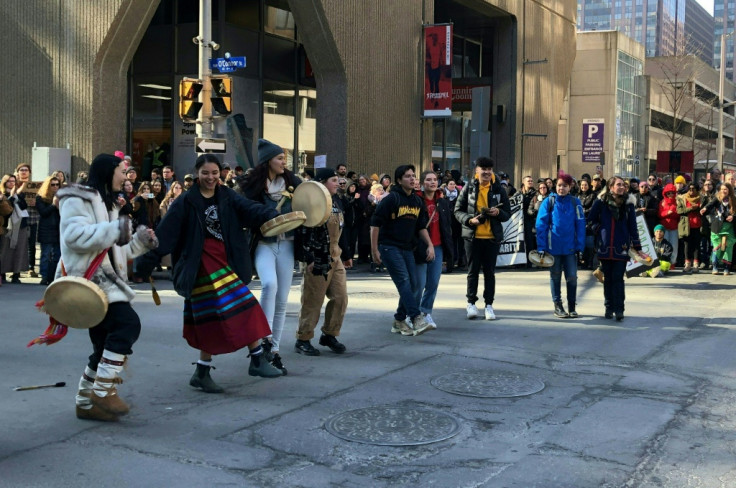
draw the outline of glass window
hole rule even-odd
[[[172,100],[176,95],[171,76],[164,75],[156,76],[141,75],[133,79],[131,90],[131,103],[132,159],[135,166],[142,169],[141,179],[150,175],[150,165],[154,151],[159,160],[168,159],[171,142],[171,126]]]
[[[264,117],[263,128],[263,137],[287,150],[287,164],[292,170],[295,168],[294,163],[295,105],[295,91],[292,86],[263,80],[263,113]]]
[[[235,25],[249,29],[256,30],[260,30],[259,0],[227,0],[225,11],[225,18],[226,22]]]
[[[179,0],[176,2],[177,6],[177,23],[199,23],[199,0]],[[211,12],[212,20],[218,20],[219,16],[219,0],[213,0],[211,3]]]
[[[297,108],[298,148],[298,161],[300,170],[307,166],[313,166],[316,147],[316,113],[317,91],[312,89],[301,88],[297,100]]]
[[[264,31],[272,34],[291,39],[296,39],[296,34],[294,20],[293,16],[289,9],[287,0],[266,0],[264,20]]]
[[[162,0],[153,17],[151,21],[150,25],[168,25],[172,24],[173,20],[173,0]]]

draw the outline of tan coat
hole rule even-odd
[[[5,221],[5,217],[10,215],[13,211],[13,207],[8,203],[7,199],[3,197],[3,198],[0,202],[0,236],[2,236],[6,231]]]

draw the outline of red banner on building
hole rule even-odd
[[[425,62],[424,117],[450,117],[452,110],[452,25],[448,24],[425,26],[424,30],[425,44]]]

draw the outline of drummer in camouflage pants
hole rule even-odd
[[[339,184],[336,171],[327,167],[317,170],[315,181],[324,184],[332,198],[332,213],[325,224],[315,227],[300,227],[297,231],[295,250],[297,259],[306,264],[301,292],[301,308],[295,347],[296,352],[310,356],[320,356],[320,352],[309,343],[314,336],[314,330],[319,320],[321,308],[325,297],[329,299],[325,311],[325,317],[319,344],[330,348],[334,353],[343,354],[347,348],[336,339],[340,332],[348,301],[346,282],[346,271],[340,256],[342,251],[338,245],[343,226],[343,211],[336,195]]]

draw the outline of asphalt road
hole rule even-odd
[[[136,307],[144,327],[119,392],[132,406],[131,414],[114,424],[78,420],[74,415],[74,394],[90,348],[85,331],[73,330],[59,345],[24,347],[45,328],[45,317],[33,309],[44,288],[31,284],[1,286],[0,301],[0,487],[160,487],[164,486],[341,487],[437,486],[448,487],[736,487],[736,313],[733,306],[736,277],[701,275],[627,279],[626,319],[620,323],[603,318],[602,287],[586,272],[580,272],[578,320],[554,318],[546,271],[504,271],[497,274],[496,322],[465,320],[465,276],[461,273],[443,275],[434,315],[439,329],[414,338],[389,333],[397,295],[388,276],[352,272],[348,281],[350,303],[341,338],[349,351],[340,357],[323,348],[321,357],[303,357],[293,352],[300,278],[294,278],[281,354],[290,374],[275,380],[249,377],[245,351],[215,358],[213,376],[227,391],[221,395],[204,394],[187,386],[198,354],[181,339],[182,302],[166,280],[157,282],[163,305],[153,305],[148,285],[137,285]],[[375,436],[384,440],[426,439],[450,430],[445,440],[414,446],[381,446],[346,440],[327,431],[326,424],[341,434]],[[458,395],[433,387],[433,382],[470,391],[514,392],[543,383],[543,390],[524,396],[498,398]],[[13,392],[15,386],[55,383],[64,380],[67,387]]]

